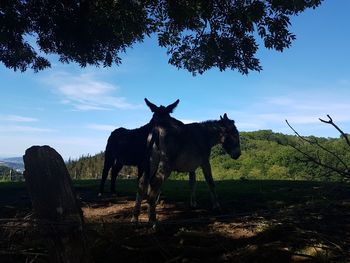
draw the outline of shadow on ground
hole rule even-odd
[[[171,199],[163,195],[157,209],[159,222],[156,229],[147,224],[147,205],[143,202],[140,224],[130,224],[134,196],[134,192],[121,192],[118,196],[107,194],[100,198],[96,197],[96,192],[90,188],[76,187],[85,217],[87,237],[95,262],[246,262],[345,262],[349,259],[350,243],[350,193],[348,187],[341,187],[328,189],[311,187],[302,194],[306,196],[294,199],[293,195],[301,194],[294,187],[272,187],[271,195],[246,193],[232,197],[223,192],[222,208],[220,212],[211,210],[208,197],[199,197],[199,208],[191,210],[186,202],[180,198]],[[0,243],[0,262],[51,262],[45,246],[45,241],[41,239],[37,230],[28,223],[6,221],[6,219],[23,218],[30,213],[30,201],[23,187],[15,187],[0,192],[0,216],[1,222]],[[287,193],[291,198],[280,198],[275,192]],[[314,195],[317,190],[322,194]]]

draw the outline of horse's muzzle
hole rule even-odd
[[[241,151],[239,150],[235,150],[237,151],[233,151],[231,154],[231,158],[234,159],[238,159],[240,157],[241,153]]]

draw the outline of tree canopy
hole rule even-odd
[[[319,148],[300,140],[297,136],[275,133],[270,130],[260,130],[252,132],[240,132],[241,147],[242,153],[239,159],[233,160],[224,150],[219,144],[212,148],[210,161],[213,174],[215,180],[229,180],[233,179],[250,180],[305,180],[328,181],[349,181],[349,179],[335,171],[344,167],[335,155],[341,156],[344,163],[350,164],[350,158],[349,145],[341,138],[326,138],[310,136],[305,138],[308,140],[317,140],[319,144],[333,152],[334,154],[324,151],[320,151]],[[76,160],[68,160],[67,167],[71,176],[75,179],[88,178],[100,178],[104,159],[104,155],[102,152],[94,156],[83,156]],[[137,176],[137,169],[133,166],[124,166],[120,173],[121,177],[128,175]],[[316,163],[309,160],[300,151],[296,151],[295,146],[303,152],[307,152],[311,156],[317,156],[318,160],[326,165],[321,166]],[[171,178],[183,179],[188,178],[188,174],[173,172]],[[205,179],[200,168],[196,172],[199,180]]]
[[[166,48],[170,64],[187,70],[193,74],[201,74],[214,66],[222,71],[228,69],[237,70],[243,74],[263,69],[256,55],[259,46],[257,40],[261,38],[266,48],[281,51],[290,47],[295,35],[290,32],[290,17],[297,15],[308,8],[316,8],[323,0],[132,0],[0,0],[0,60],[6,67],[14,70],[25,71],[30,68],[36,72],[51,66],[46,54],[57,54],[60,61],[65,63],[76,62],[82,67],[89,65],[108,66],[121,63],[120,54],[137,42],[142,42],[146,36],[156,34],[159,46]]]

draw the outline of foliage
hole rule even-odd
[[[11,181],[18,180],[22,179],[22,174],[11,168],[6,166],[0,165],[0,181]]]
[[[102,152],[93,156],[88,155],[86,156],[82,156],[76,160],[68,160],[67,165],[68,170],[70,174],[73,179],[92,178],[100,178],[101,176],[104,163],[104,153]],[[124,166],[120,173],[120,176],[136,175],[137,171],[136,167]]]
[[[61,62],[75,62],[83,67],[87,65],[108,66],[121,63],[120,54],[137,42],[142,42],[145,37],[155,34],[161,47],[165,47],[170,58],[169,63],[179,68],[184,68],[194,74],[203,72],[215,66],[220,70],[235,69],[244,74],[252,70],[261,71],[260,61],[256,57],[258,46],[257,39],[261,38],[266,48],[281,51],[290,47],[295,37],[289,30],[290,16],[297,15],[306,9],[318,7],[322,0],[299,0],[295,1],[283,0],[239,0],[235,1],[225,0],[181,0],[177,1],[163,0],[118,1],[114,0],[71,1],[59,0],[1,0],[0,5],[0,60],[5,66],[14,70],[24,71],[31,67],[35,72],[51,66],[49,60],[40,54],[57,54]]]
[[[242,153],[241,157],[237,160],[232,160],[224,151],[221,146],[217,146],[212,149],[211,160],[213,175],[216,180],[227,180],[231,179],[250,180],[256,179],[263,180],[328,180],[332,181],[341,179],[337,174],[325,168],[309,162],[305,162],[302,155],[289,146],[299,142],[297,136],[287,135],[279,133],[275,133],[270,130],[262,130],[253,132],[240,132]],[[67,166],[73,178],[100,178],[103,165],[103,152],[95,156],[84,156],[77,160],[68,162]],[[340,138],[317,138],[319,142],[340,155],[350,164],[350,154],[344,141]],[[339,165],[338,160],[327,155],[321,152],[316,153],[317,149],[306,144],[300,145],[305,151],[317,154],[322,160]],[[136,177],[136,167],[124,167],[120,175],[132,175]],[[170,177],[174,179],[188,179],[186,174],[174,172]],[[196,172],[198,180],[203,180],[202,172],[199,168]]]
[[[325,168],[329,173],[333,173],[343,181],[350,181],[350,174],[349,157],[348,150],[350,146],[350,141],[348,135],[334,122],[330,115],[327,114],[328,120],[318,119],[324,123],[329,124],[335,128],[340,134],[340,139],[342,139],[343,143],[334,147],[333,143],[329,144],[315,137],[306,137],[302,136],[291,126],[287,120],[286,121],[287,125],[291,128],[298,138],[300,143],[290,145],[305,158],[301,159],[305,162],[311,163],[317,166]],[[303,147],[300,145],[307,145],[308,148]],[[342,147],[347,147],[347,150]]]

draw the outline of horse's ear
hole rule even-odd
[[[168,113],[172,113],[173,111],[177,106],[179,102],[179,100],[178,98],[175,102],[167,106],[166,109]]]
[[[226,113],[224,113],[223,118],[220,114],[220,121],[226,122],[225,121],[229,120]]]
[[[152,112],[155,112],[158,108],[156,105],[147,100],[147,98],[144,99],[146,104],[150,109]]]

